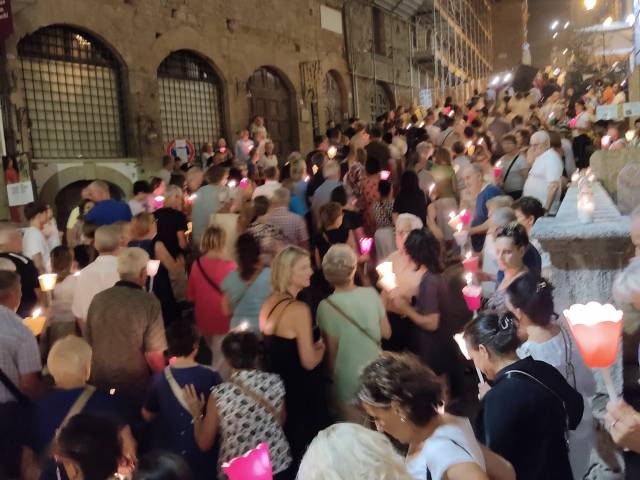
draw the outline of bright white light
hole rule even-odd
[[[560,68],[556,68],[553,72],[555,76],[559,76],[561,72]]]
[[[503,83],[504,81],[505,83],[510,81],[512,77],[512,75],[511,73],[507,73],[504,77],[503,79]]]
[[[550,26],[551,31],[552,30],[555,30],[558,26],[559,25],[559,21],[558,20],[554,20]]]
[[[563,27],[565,30],[569,27],[570,23],[568,20],[564,25],[564,27]]]
[[[555,32],[552,37],[554,39],[556,39],[558,36],[558,32]]]
[[[586,10],[591,10],[596,7],[597,0],[584,0],[584,5]]]
[[[500,79],[500,77],[496,77],[492,80],[491,85],[493,86],[497,85],[499,83]]]
[[[568,48],[565,48],[562,53],[564,55],[566,55],[568,52]]]
[[[635,17],[633,14],[629,14],[626,18],[625,20],[627,24],[632,25],[635,23]]]
[[[605,27],[610,25],[613,21],[612,17],[610,16],[604,20],[603,24]]]

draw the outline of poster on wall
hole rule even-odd
[[[598,106],[596,110],[596,120],[618,120],[622,119],[621,110],[621,105],[606,105]]]
[[[9,206],[13,207],[16,206],[25,205],[34,201],[33,187],[31,181],[23,181],[6,185]]]
[[[184,139],[175,139],[167,145],[166,153],[173,158],[178,157],[182,160],[182,164],[190,161],[194,159],[195,153],[195,148],[193,144],[188,140]]]
[[[429,89],[422,89],[419,93],[420,106],[421,106],[428,109],[433,107],[432,91]]]

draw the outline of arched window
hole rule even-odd
[[[32,147],[34,158],[45,159],[74,158],[120,158],[126,155],[120,64],[111,51],[98,40],[89,34],[66,26],[50,26],[38,30],[20,41],[17,48],[21,65],[30,129]]]
[[[175,139],[187,139],[194,143],[197,150],[203,144],[217,141],[223,134],[222,83],[211,65],[201,57],[189,51],[182,50],[171,53],[158,67],[159,94],[163,142],[168,143]]]

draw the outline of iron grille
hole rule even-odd
[[[31,141],[34,158],[47,159],[72,158],[123,158],[126,154],[126,145],[124,131],[124,106],[122,102],[121,73],[120,64],[113,54],[99,41],[87,33],[63,26],[52,26],[43,28],[24,38],[18,43],[18,53],[21,62],[23,83],[30,126]]]
[[[370,102],[372,120],[375,120],[379,116],[385,113],[390,110],[393,106],[388,92],[386,87],[380,82],[376,82],[373,86],[372,96]]]
[[[166,144],[175,139],[189,139],[198,148],[204,144],[213,142],[223,135],[222,120],[222,94],[221,81],[211,66],[202,58],[188,51],[181,51],[172,52],[161,64],[158,68],[159,93],[163,140]]]

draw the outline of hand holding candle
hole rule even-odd
[[[359,243],[360,251],[361,255],[367,255],[371,251],[373,243],[373,239],[369,237],[363,237],[359,239]]]
[[[331,146],[327,151],[327,155],[329,158],[330,159],[334,159],[337,154],[337,149],[335,146]]]
[[[44,328],[46,321],[46,316],[42,315],[42,309],[38,307],[32,312],[31,316],[27,317],[23,319],[23,323],[26,327],[30,329],[34,336],[37,336],[41,334]]]
[[[389,291],[394,290],[397,286],[395,273],[393,271],[393,267],[391,262],[383,262],[376,267],[376,271],[377,271],[380,277],[379,281],[385,291]]]
[[[502,161],[497,161],[493,168],[493,174],[495,179],[499,179],[501,177],[503,170],[502,165]]]
[[[602,305],[596,302],[590,302],[585,305],[581,304],[574,304],[568,310],[564,310],[564,314],[577,345],[586,365],[590,368],[601,368],[604,381],[611,401],[617,401],[617,394],[608,369],[616,360],[622,332],[622,322],[623,312],[615,309],[611,304]]]

